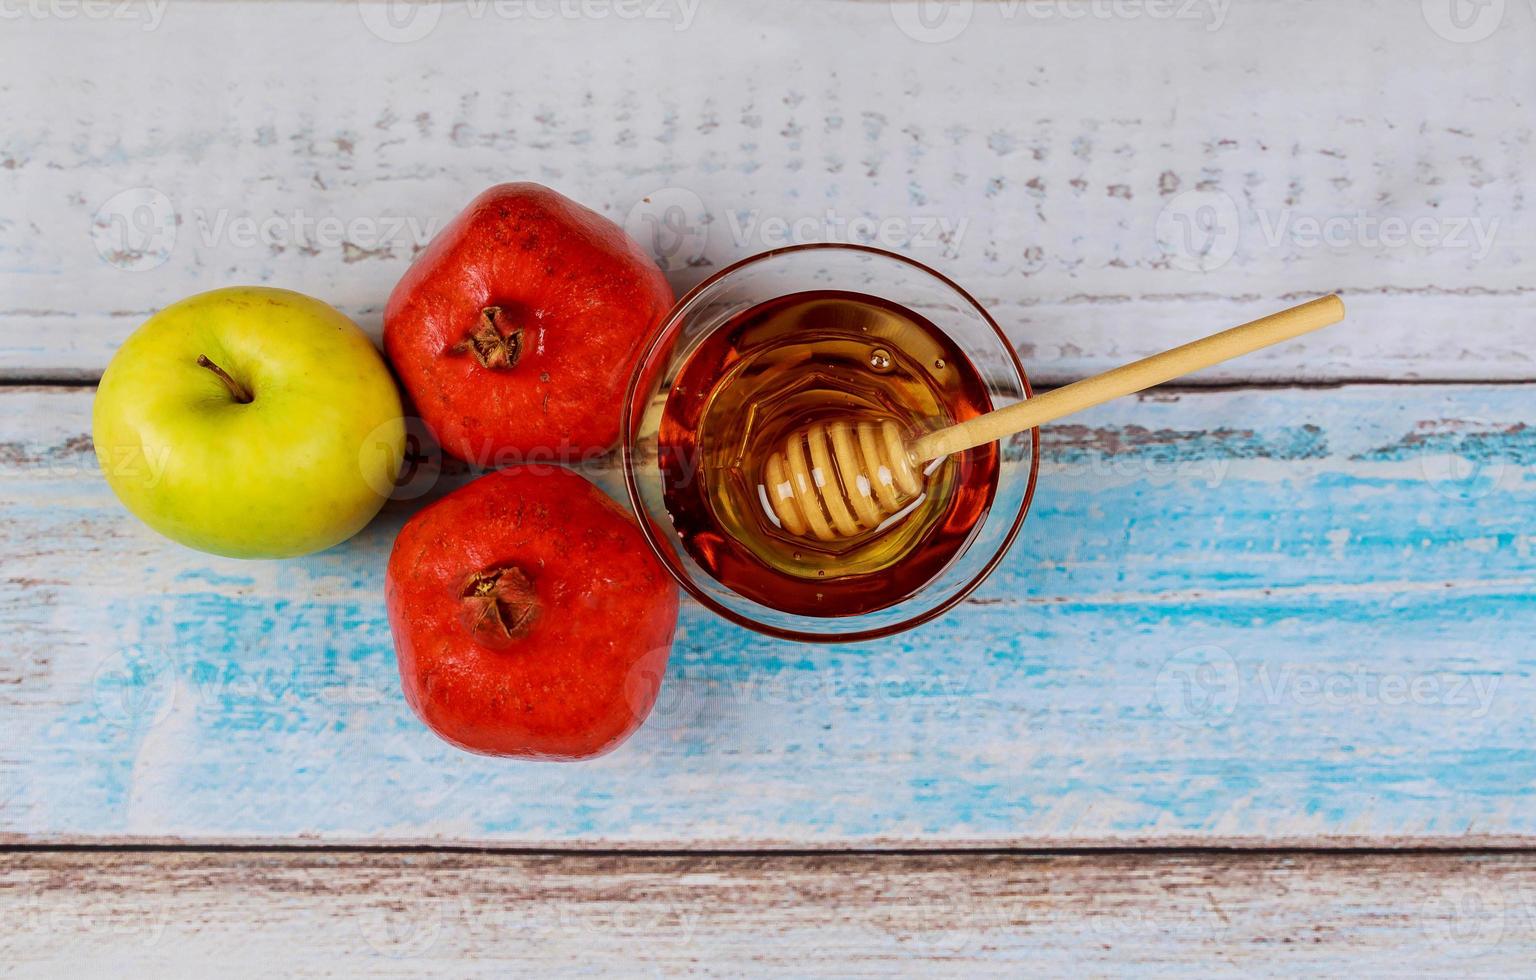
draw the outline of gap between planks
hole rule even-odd
[[[653,859],[762,858],[785,859],[816,858],[1035,858],[1078,857],[1111,858],[1133,856],[1208,858],[1235,857],[1513,856],[1536,855],[1536,838],[1515,838],[1502,843],[1452,843],[1432,838],[1405,839],[1397,843],[1365,843],[1343,838],[1336,844],[1309,838],[1303,843],[1234,840],[1190,844],[1149,841],[1143,843],[1005,846],[843,846],[811,847],[764,844],[735,847],[597,846],[526,846],[486,843],[456,843],[342,842],[287,838],[261,842],[119,840],[37,841],[0,837],[0,865],[12,855],[39,854],[153,855],[158,854],[258,855],[262,854],[397,855],[489,855],[534,858],[649,858]]]
[[[8,854],[41,853],[78,854],[181,853],[238,854],[289,853],[382,854],[492,854],[529,857],[783,857],[1049,857],[1142,855],[1193,856],[1250,855],[1536,855],[1536,836],[1467,834],[1457,838],[1408,835],[1384,836],[1353,835],[1274,837],[1190,836],[1107,838],[1087,844],[1076,838],[1038,839],[1016,842],[948,840],[930,845],[914,844],[910,838],[864,840],[856,844],[745,838],[728,845],[692,845],[685,841],[641,840],[630,843],[603,838],[588,843],[573,839],[554,844],[534,844],[484,838],[413,839],[408,837],[385,839],[326,837],[302,834],[245,838],[102,835],[89,836],[0,833],[0,861]]]

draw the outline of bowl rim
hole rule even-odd
[[[658,541],[641,497],[635,474],[635,454],[631,424],[635,400],[646,365],[695,298],[718,281],[750,265],[787,254],[814,250],[864,252],[895,260],[930,275],[954,291],[979,314],[983,322],[993,331],[1018,374],[1026,400],[1035,394],[1014,347],[992,316],[971,294],[948,276],[913,258],[886,249],[855,243],[820,242],[777,247],[747,256],[721,268],[688,290],[675,304],[651,334],[631,374],[622,405],[621,462],[629,505],[648,546],[677,584],[704,607],[738,626],[779,639],[816,643],[852,643],[884,638],[922,626],[951,610],[982,584],[1008,554],[1031,507],[1039,476],[1040,435],[1038,427],[1030,431],[1031,453],[1027,484],[1018,511],[998,547],[976,574],[947,599],[906,619],[886,625],[847,632],[819,633],[767,624],[721,604],[695,584],[685,570],[678,568],[672,549]],[[838,617],[827,617],[833,623]]]

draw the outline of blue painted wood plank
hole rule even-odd
[[[86,439],[89,392],[51,389],[0,392],[0,704],[8,734],[0,754],[0,833],[15,839],[285,839],[731,845],[1524,840],[1536,832],[1536,557],[1536,431],[1527,426],[1536,386],[1409,386],[1164,393],[1110,405],[1049,433],[1038,503],[1004,568],[965,606],[928,627],[885,642],[822,648],[765,640],[686,607],[663,699],[653,720],[617,754],[580,766],[471,758],[433,739],[402,704],[380,594],[383,563],[395,530],[414,505],[395,507],[352,543],[308,560],[253,564],[204,557],[158,539],[119,510],[94,471]]]

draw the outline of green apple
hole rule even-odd
[[[97,392],[93,413],[94,448],[106,479],[125,506],[152,528],[186,546],[238,559],[290,557],[328,548],[354,535],[375,516],[391,492],[402,459],[405,437],[400,397],[390,372],[370,340],[350,319],[323,302],[289,290],[234,286],[192,296],[158,312],[130,336],[108,365]]]

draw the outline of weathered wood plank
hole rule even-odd
[[[767,640],[686,608],[661,707],[621,752],[583,766],[521,764],[464,756],[425,733],[401,701],[381,598],[381,570],[395,530],[414,504],[401,504],[350,544],[302,561],[250,564],[201,556],[159,539],[118,508],[95,472],[87,441],[89,390],[0,390],[0,712],[0,833],[9,839],[487,841],[530,845],[811,846],[858,844],[1523,841],[1536,832],[1536,564],[1530,520],[1536,465],[1531,386],[1417,386],[1165,392],[1100,408],[1076,425],[1049,428],[1038,504],[1007,563],[970,603],[931,626],[882,643],[820,649]]]
[[[132,17],[24,16],[0,35],[0,85],[9,107],[0,163],[0,368],[9,377],[95,377],[121,339],[152,310],[190,293],[237,281],[281,284],[332,300],[376,332],[382,303],[420,241],[489,182],[541,179],[631,225],[668,259],[680,288],[735,258],[792,240],[871,238],[939,266],[978,294],[1007,326],[1038,381],[1070,379],[1332,288],[1348,292],[1350,325],[1211,371],[1208,378],[1536,378],[1530,347],[1534,193],[1527,97],[1536,85],[1524,5],[1486,5],[1506,21],[1482,40],[1399,3],[957,4],[972,20],[952,41],[942,21],[925,34],[913,3],[808,2],[766,5],[647,0],[638,19],[599,3],[539,9],[610,11],[611,17],[531,16],[529,4],[426,4],[342,3],[177,3]]]
[[[1536,890],[1536,858],[1526,854],[1225,855],[673,857],[593,857],[418,853],[128,853],[12,853],[0,859],[0,898],[7,972],[24,977],[72,973],[201,977],[217,970],[290,975],[546,975],[764,974],[839,976],[937,971],[949,975],[1116,975],[1171,972],[1206,975],[1527,975],[1536,947],[1530,901]]]

